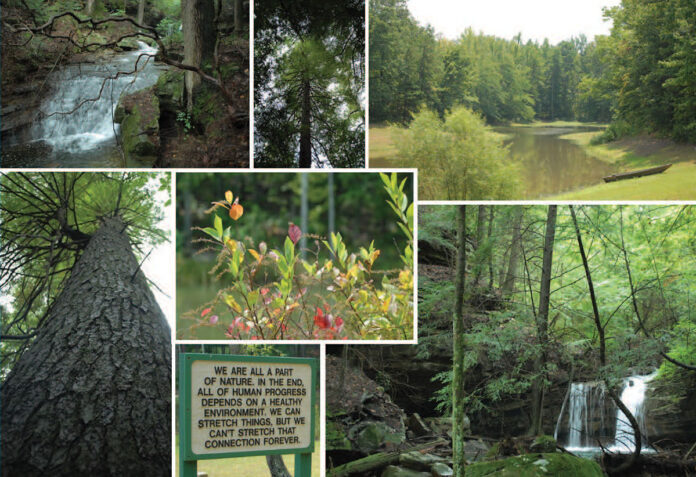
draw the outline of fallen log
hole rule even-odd
[[[378,453],[342,465],[328,470],[327,476],[332,477],[344,477],[352,475],[359,475],[397,463],[401,454],[414,451],[425,451],[445,444],[449,444],[449,440],[441,438],[433,441],[393,451]]]
[[[673,164],[668,164],[660,166],[622,173],[610,175],[603,178],[604,181],[608,183],[617,181],[661,173],[667,170]]]

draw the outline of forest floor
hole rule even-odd
[[[601,160],[619,165],[623,171],[635,170],[665,164],[674,163],[672,167],[663,173],[639,178],[605,184],[599,184],[561,195],[556,199],[600,200],[615,199],[619,198],[629,200],[684,200],[696,198],[696,145],[686,144],[678,144],[670,140],[646,136],[631,137],[605,144],[593,145],[589,142],[600,132],[583,132],[562,136],[563,139],[569,140],[581,147],[589,154]]]

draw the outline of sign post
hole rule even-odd
[[[267,357],[185,353],[179,355],[179,464],[181,477],[197,477],[197,460],[276,454],[295,454],[295,477],[311,477],[311,455],[314,449],[314,443],[317,361],[312,358]]]

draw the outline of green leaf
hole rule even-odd
[[[214,222],[214,227],[217,233],[217,237],[219,238],[223,236],[223,229],[222,220],[219,216],[215,215]]]
[[[220,238],[216,230],[212,228],[206,227],[208,228],[203,228],[202,231],[212,237],[218,240],[220,240]]]

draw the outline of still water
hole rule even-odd
[[[570,141],[560,138],[566,134],[591,131],[597,129],[590,127],[516,127],[497,127],[495,130],[506,135],[505,144],[509,146],[510,156],[514,161],[521,164],[522,174],[521,180],[522,198],[535,199],[566,192],[583,187],[601,183],[603,177],[618,171],[617,167],[587,155],[584,150]]]

